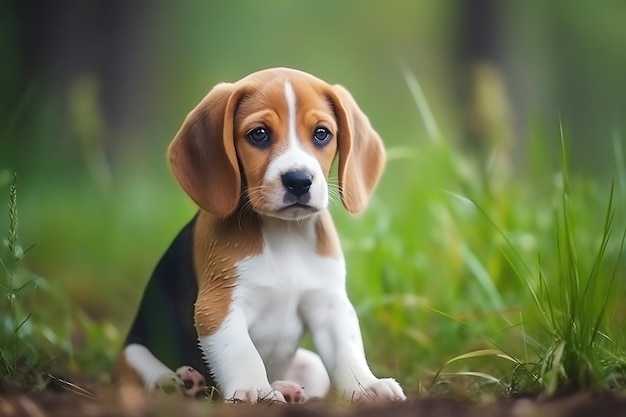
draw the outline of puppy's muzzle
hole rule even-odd
[[[281,178],[283,185],[287,191],[284,198],[284,202],[287,204],[307,204],[310,199],[310,195],[309,191],[312,184],[312,175],[307,172],[295,170],[293,171],[289,171],[283,174]]]

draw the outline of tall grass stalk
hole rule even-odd
[[[15,172],[10,180],[8,206],[9,227],[6,245],[9,250],[9,257],[7,261],[0,258],[4,279],[0,280],[0,289],[4,292],[7,301],[10,320],[9,325],[4,324],[0,329],[0,360],[2,364],[3,371],[0,375],[0,380],[4,379],[15,378],[19,368],[20,357],[24,350],[22,345],[23,341],[20,336],[20,329],[31,319],[31,313],[20,317],[19,300],[20,294],[28,287],[35,284],[33,279],[19,285],[15,281],[14,273],[17,263],[24,253],[18,243],[18,221],[17,198],[17,176]]]

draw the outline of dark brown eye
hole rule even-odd
[[[325,145],[329,142],[332,137],[332,136],[331,132],[327,129],[323,127],[319,127],[315,129],[313,136],[313,140],[316,145],[321,146]]]
[[[265,146],[269,144],[270,140],[270,133],[266,128],[262,127],[258,127],[251,130],[246,136],[251,143],[256,146]]]

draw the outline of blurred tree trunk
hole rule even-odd
[[[17,74],[17,84],[14,88],[17,97],[12,97],[17,103],[30,87],[35,89],[33,103],[43,102],[52,106],[58,120],[53,120],[59,129],[45,140],[58,142],[70,160],[76,158],[105,157],[133,137],[139,126],[148,123],[153,113],[151,92],[154,88],[154,60],[157,45],[151,42],[149,35],[155,31],[155,6],[147,0],[128,1],[116,0],[59,0],[55,1],[37,0],[9,0],[8,13],[13,17],[15,37],[14,43],[20,68]],[[10,150],[13,155],[22,155],[36,135],[11,142]],[[30,123],[28,119],[19,123]]]
[[[515,122],[507,82],[506,66],[502,49],[504,42],[502,3],[496,0],[473,0],[462,3],[459,46],[460,67],[463,72],[459,78],[461,82],[461,100],[464,112],[465,137],[468,145],[480,152],[485,152],[494,168],[505,174],[510,168],[510,154],[515,135],[514,126]]]

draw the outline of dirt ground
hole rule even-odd
[[[527,398],[499,400],[490,404],[477,405],[446,398],[427,398],[393,404],[368,404],[338,405],[323,401],[315,401],[300,405],[264,404],[251,406],[242,404],[234,405],[218,404],[207,401],[187,399],[162,395],[146,394],[140,391],[115,392],[107,391],[93,399],[70,392],[45,391],[32,394],[0,393],[0,416],[5,417],[23,416],[28,417],[82,416],[89,417],[122,416],[134,417],[187,416],[247,417],[315,417],[319,416],[364,417],[382,416],[387,417],[406,417],[413,416],[444,417],[448,416],[463,417],[543,416],[547,417],[578,416],[626,416],[626,398],[608,393],[577,393],[550,399],[535,399]]]

